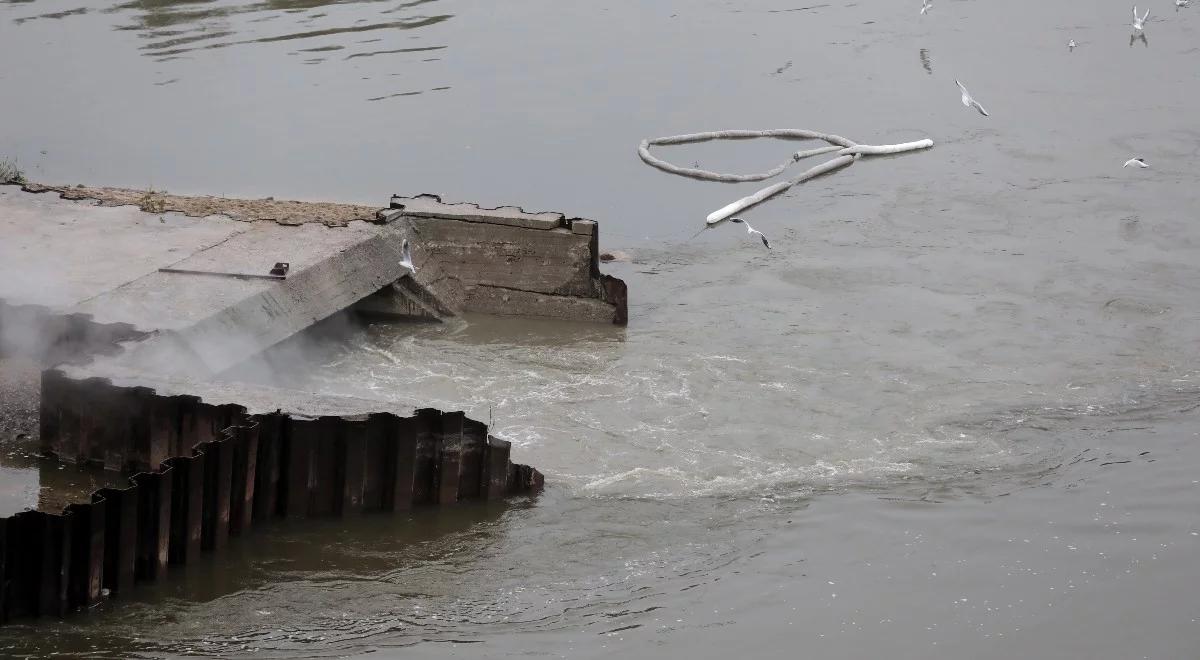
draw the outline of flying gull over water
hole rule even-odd
[[[1069,50],[1073,51],[1077,46],[1076,42],[1072,39],[1068,43],[1067,47],[1068,45]]]
[[[955,81],[962,93],[961,100],[964,106],[970,107],[974,107],[978,112],[984,116],[989,116],[989,113],[985,110],[981,104],[974,99],[962,83],[956,79]]]
[[[1144,160],[1143,158],[1139,157],[1137,158],[1133,158],[1129,160],[1124,163],[1123,168],[1131,166],[1142,168],[1146,168],[1150,167]]]
[[[402,243],[402,251],[400,265],[410,271],[410,273],[415,275],[416,269],[413,263],[409,243],[407,239],[404,239]]]
[[[742,219],[737,217],[729,218],[729,222],[745,225],[749,234],[757,234],[765,246],[770,250],[770,246],[768,240],[762,232],[756,230]]]
[[[1149,15],[1149,9],[1146,10],[1144,14],[1139,18],[1136,4],[1133,8],[1133,22],[1132,27],[1136,30],[1140,31],[1144,29],[1144,24]]]
[[[933,6],[932,0],[922,0],[922,6],[920,12],[921,15],[925,15]]]
[[[1190,0],[1175,0],[1175,7],[1188,7],[1190,3]]]

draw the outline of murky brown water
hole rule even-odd
[[[549,490],[535,501],[405,519],[333,521],[238,543],[231,564],[197,568],[138,597],[62,623],[0,629],[0,647],[11,653],[297,657],[383,656],[728,657],[1186,658],[1200,656],[1200,330],[1200,225],[1197,208],[1197,11],[1155,5],[1143,40],[1130,41],[1129,6],[1120,2],[940,2],[923,18],[918,3],[837,3],[805,9],[778,2],[555,3],[377,2],[138,2],[103,8],[38,0],[0,5],[0,49],[4,98],[0,154],[18,157],[33,179],[144,186],[187,192],[383,202],[389,193],[439,192],[451,199],[561,210],[602,220],[602,247],[630,251],[635,260],[607,268],[631,284],[631,323],[627,330],[525,322],[475,322],[464,331],[371,325],[322,342],[294,343],[237,375],[353,395],[413,397],[487,420],[548,476]],[[751,212],[773,251],[728,225],[687,241],[708,212],[755,189],[676,179],[643,166],[633,152],[640,138],[701,130],[773,127],[824,129],[867,143],[933,137],[933,151],[860,163]],[[723,171],[767,169],[795,145],[737,143],[674,150],[671,159]],[[985,119],[958,104],[958,77],[993,114]],[[1121,169],[1131,156],[1145,156],[1151,170]]]

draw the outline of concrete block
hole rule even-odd
[[[518,207],[506,206],[489,209],[482,208],[474,204],[466,203],[447,204],[442,202],[440,196],[424,194],[409,198],[393,196],[391,204],[392,208],[402,210],[404,216],[449,219],[469,222],[543,230],[554,229],[565,225],[565,216],[560,213],[547,212],[537,213],[528,213]]]

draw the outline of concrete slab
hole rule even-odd
[[[560,213],[549,212],[529,213],[518,207],[506,206],[486,209],[474,204],[466,203],[443,203],[437,195],[423,194],[412,198],[396,196],[392,197],[392,209],[403,209],[403,215],[415,217],[440,218],[524,228],[549,230],[567,226],[565,216]]]
[[[219,373],[391,284],[408,272],[399,265],[400,229],[357,222],[333,228],[314,223],[291,227],[268,221],[236,222],[222,217],[196,218],[143,212],[131,207],[106,208],[0,186],[0,299],[9,304],[33,304],[60,315],[83,315],[96,324],[117,324],[151,336],[118,356],[99,359],[92,367],[99,370],[118,362],[136,364],[145,369],[199,377]],[[266,275],[276,262],[290,262],[291,268],[285,280],[251,279],[225,276],[229,274]],[[166,267],[196,272],[161,272]]]
[[[171,268],[214,273],[210,275],[152,271],[92,298],[72,310],[87,313],[100,322],[124,322],[142,330],[180,330],[202,321],[246,299],[279,288],[281,281],[224,277],[217,274],[230,273],[266,275],[275,262],[290,262],[289,279],[299,277],[304,271],[340,254],[355,245],[378,237],[377,228],[360,223],[345,228],[330,228],[316,224],[290,227],[265,221],[253,223],[238,223],[240,230],[215,243],[204,246],[165,265]]]
[[[0,298],[14,305],[37,304],[59,313],[67,313],[80,304],[250,229],[248,225],[223,218],[194,218],[173,214],[147,214],[133,207],[101,208],[88,203],[66,201],[53,196],[24,193],[14,186],[0,186],[0,286]]]
[[[248,268],[284,246],[295,249],[291,270],[285,280],[244,280],[208,275],[155,273],[95,301],[97,313],[105,304],[125,310],[125,317],[152,313],[156,306],[171,314],[173,326],[131,347],[125,353],[109,360],[164,374],[186,374],[194,377],[211,376],[225,371],[298,332],[349,307],[396,281],[409,271],[400,264],[400,237],[390,231],[357,231],[351,228],[330,229],[316,224],[291,229],[270,223],[253,232],[236,237],[196,257],[191,265],[204,270],[229,262],[235,269]],[[278,232],[304,232],[281,242]],[[92,366],[102,371],[111,367],[99,360]]]

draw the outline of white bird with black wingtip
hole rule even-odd
[[[1134,166],[1140,168],[1149,168],[1150,166],[1145,162],[1143,158],[1137,157],[1129,160],[1124,163],[1123,168]]]
[[[955,81],[961,91],[961,101],[964,106],[975,108],[982,116],[990,116],[989,114],[978,101],[975,100],[962,83],[956,79]]]
[[[764,246],[770,249],[770,246],[768,240],[763,233],[755,229],[742,219],[738,217],[733,217],[728,219],[729,222],[745,225],[749,234],[755,234],[759,236]]]

